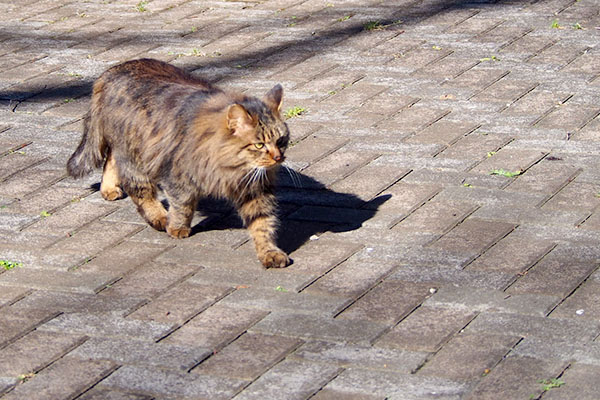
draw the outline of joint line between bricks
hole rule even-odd
[[[384,280],[401,267],[397,265],[381,276],[379,278],[376,282],[361,294],[352,301],[346,304],[339,310],[334,314],[332,318],[334,319],[336,318],[345,311],[369,293],[382,284]],[[373,342],[377,339],[375,338],[371,340]]]
[[[496,83],[500,81],[506,77],[510,74],[510,71],[505,71],[498,77],[490,82],[478,91],[473,94],[467,98],[468,102],[476,96],[482,93],[488,89],[490,87]]]
[[[553,245],[549,247],[545,253],[534,261],[530,263],[529,266],[519,273],[515,274],[516,278],[502,290],[506,293],[515,283],[516,283],[522,278],[526,275],[546,258],[547,258],[550,253],[557,247],[557,243],[553,243]]]
[[[560,67],[557,71],[558,72],[562,71],[563,70],[573,63],[579,58],[585,54],[590,50],[592,49],[592,47],[586,46],[584,49],[579,52],[571,59],[564,65]]]
[[[299,288],[297,293],[300,293],[328,274],[333,270],[346,261],[365,247],[364,245],[358,245],[350,251],[345,256],[341,257],[339,261],[333,263],[331,267],[325,271],[325,272],[304,284],[301,288]]]
[[[431,246],[441,239],[450,232],[458,226],[462,224],[467,219],[477,211],[482,206],[474,206],[467,212],[464,215],[460,220],[452,224],[441,232],[438,236],[430,241],[423,245],[423,247],[427,247]]]
[[[0,152],[0,158],[8,155],[18,151],[34,143],[32,142],[34,141],[27,141],[23,143],[22,143],[11,148],[10,148],[4,152]],[[0,130],[0,133],[4,132],[6,130]],[[0,181],[4,181],[5,179],[0,180]]]
[[[591,272],[570,292],[544,316],[546,317],[550,316],[553,312],[569,298],[582,286],[590,279],[591,275],[595,273],[596,271],[600,270],[600,264],[597,264],[595,268],[591,270]]]
[[[388,184],[380,190],[361,206],[357,209],[365,209],[369,202],[373,201],[373,200],[382,195],[385,191],[389,189],[407,176],[413,171],[412,169],[408,169],[407,171],[402,173],[402,174],[397,175],[390,184]],[[375,161],[381,157],[381,156],[371,161],[371,162]]]
[[[411,209],[404,215],[401,216],[396,220],[392,222],[388,225],[388,229],[392,229],[397,225],[414,213],[419,209],[429,202],[431,201],[442,192],[442,189],[437,189],[433,194],[421,202],[419,203]]]
[[[165,339],[180,329],[184,326],[191,320],[219,302],[220,301],[235,291],[235,288],[229,288],[224,293],[214,298],[210,303],[203,307],[202,307],[190,316],[183,322],[179,324],[171,329],[161,337],[154,342],[158,343]],[[144,305],[149,304],[168,291],[168,290],[181,283],[186,279],[183,278],[175,283],[169,286],[167,289]],[[243,334],[247,329],[235,338],[235,339]],[[127,314],[130,315],[134,312]]]
[[[508,109],[508,108],[516,103],[527,95],[533,91],[538,87],[539,87],[539,83],[536,82],[536,83],[530,86],[517,97],[508,103],[503,106],[498,112],[499,114],[502,113]]]
[[[480,11],[481,10],[474,10],[471,15],[470,15],[451,25],[441,32],[446,33],[457,26],[469,20],[478,15],[479,15]],[[452,8],[453,7],[449,6],[442,9],[441,12],[446,12],[452,9]]]
[[[509,40],[502,45],[497,49],[498,51],[499,52],[508,47],[517,41],[523,38],[529,34],[534,31],[534,28],[527,29],[524,33],[517,37],[511,40]]]
[[[441,149],[432,155],[432,158],[435,158],[449,148],[455,144],[459,141],[473,133],[476,130],[482,127],[482,125],[480,124],[476,124],[470,129],[465,133],[461,136],[454,139],[447,144]]]
[[[519,227],[518,223],[517,225],[515,225],[507,232],[493,241],[485,247],[483,249],[478,255],[474,257],[469,261],[462,267],[462,270],[464,270],[471,264],[481,257],[486,253],[492,248],[498,244],[501,240],[507,237]]]
[[[34,162],[10,174],[5,177],[0,179],[0,183],[2,183],[8,180],[18,174],[26,170],[26,169],[35,167],[51,159],[49,158],[51,157],[47,157],[40,160]]]
[[[458,329],[454,334],[449,335],[440,343],[438,348],[433,352],[430,353],[425,359],[422,364],[417,367],[411,374],[416,374],[420,370],[440,352],[444,346],[448,343],[453,339],[462,333],[481,313],[476,311],[473,316],[463,327]]]
[[[543,112],[541,116],[531,123],[530,126],[535,126],[539,123],[546,117],[556,111],[557,109],[556,105],[552,107],[551,107],[544,112]],[[563,105],[569,101],[573,96],[574,98],[574,94],[566,95],[563,99],[559,100],[558,104],[557,105]]]
[[[423,99],[419,98],[414,98],[414,99],[404,106],[376,123],[372,125],[372,128],[375,129],[381,124],[392,119],[396,116],[398,115],[405,110],[412,107],[418,103]]]
[[[535,208],[541,208],[552,199],[561,191],[580,175],[583,171],[583,168],[578,168],[575,172],[570,175],[556,190],[537,204]],[[542,159],[542,160],[546,158],[550,153],[547,153]],[[576,226],[581,225],[582,221]],[[585,219],[589,218],[589,216],[586,218]]]

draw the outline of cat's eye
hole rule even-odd
[[[262,149],[264,147],[264,143],[256,143],[254,144],[255,148],[260,149]]]

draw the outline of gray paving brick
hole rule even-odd
[[[43,290],[47,289],[72,292],[93,294],[115,281],[116,277],[103,274],[74,271],[39,270],[33,269],[19,268],[0,275],[0,286],[14,286],[31,288]]]
[[[273,312],[251,328],[250,331],[259,333],[298,337],[304,339],[312,339],[331,340],[365,344],[370,342],[385,330],[385,325],[377,324],[359,320],[346,320],[314,315]]]
[[[562,318],[587,319],[594,321],[599,319],[598,299],[600,286],[600,281],[598,280],[588,279],[562,302],[551,314],[552,317]]]
[[[228,346],[207,360],[192,371],[195,373],[237,378],[249,380],[254,380],[280,361],[301,344],[301,340],[279,336],[275,336],[247,333],[237,339]]]
[[[151,400],[152,396],[147,395],[143,394],[127,393],[113,390],[103,387],[97,385],[90,390],[84,393],[80,398],[83,400]]]
[[[431,399],[435,398],[448,399],[459,399],[464,395],[468,388],[466,384],[436,377],[429,377],[391,372],[350,369],[343,372],[324,388],[338,391],[344,394],[357,394],[383,396],[389,399],[398,400],[405,398],[418,399]]]
[[[338,374],[341,369],[338,367],[325,364],[310,363],[306,362],[285,360],[277,365],[251,384],[241,394],[237,396],[240,399],[260,399],[277,397],[282,393],[286,393],[286,396],[291,399],[302,399],[307,398],[316,392],[329,381]]]
[[[412,283],[390,280],[384,280],[341,313],[338,317],[344,319],[364,319],[382,322],[389,322],[396,323],[402,319],[422,303],[430,294],[431,285],[426,284]]]
[[[310,294],[337,295],[337,296],[356,297],[370,289],[394,269],[396,265],[378,262],[374,260],[369,261],[360,259],[357,257],[352,257],[347,260],[309,286],[305,291]]]
[[[429,375],[445,377],[454,380],[474,380],[484,375],[486,370],[493,368],[510,350],[520,340],[519,336],[491,334],[482,335],[464,333],[456,336],[449,342],[441,348],[442,349],[417,372],[421,375]]]
[[[597,366],[591,366],[576,363],[571,365],[565,372],[560,379],[564,384],[557,388],[551,390],[543,395],[549,399],[573,398],[582,399],[594,399],[597,395],[597,388],[595,383],[600,375],[600,368]]]
[[[509,273],[521,273],[525,272],[555,247],[552,243],[524,237],[520,235],[518,229],[501,240],[465,268],[468,270],[493,271],[501,271]]]
[[[415,351],[435,352],[453,336],[469,323],[476,315],[474,312],[469,311],[441,308],[435,308],[424,306],[416,310],[387,333],[377,340],[377,346],[389,348],[403,349]],[[423,335],[424,330],[429,334]]]
[[[468,396],[469,399],[525,398],[541,396],[543,391],[543,385],[539,382],[559,376],[568,365],[566,362],[541,360],[529,357],[509,356],[487,374]],[[512,384],[518,381],[519,385]],[[544,397],[549,394],[545,392]]]
[[[396,269],[388,278],[417,283],[426,283],[434,287],[449,284],[464,287],[481,287],[498,290],[501,290],[509,286],[515,279],[514,275],[501,272],[487,272],[464,270],[459,269],[454,265],[420,265],[416,263],[410,265],[402,266]]]
[[[103,312],[90,314],[86,313],[75,313],[63,314],[47,322],[37,329],[44,331],[63,332],[85,334],[91,336],[109,336],[129,338],[136,338],[140,340],[155,341],[163,337],[172,330],[172,325],[163,324],[157,322],[132,320],[126,319],[117,312]]]
[[[574,341],[570,338],[549,339],[530,336],[525,338],[513,351],[515,355],[533,357],[540,359],[559,360],[570,362],[575,362],[587,365],[591,365],[600,366],[600,347],[598,342],[584,341],[586,342],[578,342]]]
[[[10,305],[26,296],[31,291],[25,288],[13,287],[4,287],[0,294],[0,307]]]
[[[230,307],[218,304],[216,304],[193,318],[183,326],[171,334],[165,339],[165,343],[189,346],[196,346],[209,348],[216,351],[228,344],[259,321],[265,317],[268,313],[264,311]]]
[[[0,325],[0,330],[2,341],[0,342],[0,346],[4,346],[26,334],[45,322],[56,316],[57,312],[49,312],[45,310],[24,310],[12,307],[4,307],[0,309],[0,317],[2,321]]]
[[[103,386],[128,391],[139,391],[162,397],[178,397],[204,399],[228,399],[245,386],[248,382],[237,379],[191,374],[184,372],[151,368],[144,368],[136,366],[125,366],[120,368],[108,378],[102,382]]]
[[[60,358],[65,354],[85,341],[87,337],[80,335],[67,335],[60,333],[33,331],[18,340],[3,348],[0,354],[0,370],[3,376],[17,378],[22,375],[34,374]]]
[[[171,345],[163,342],[155,343],[146,341],[130,340],[115,338],[91,337],[68,355],[83,359],[96,360],[111,360],[121,365],[130,365],[160,367],[182,370],[189,370],[212,354],[209,349],[199,347]]]
[[[70,397],[74,397],[88,389],[108,375],[118,366],[108,360],[96,361],[81,360],[70,358],[63,358],[20,385],[16,386],[15,389],[2,396],[7,399],[22,399],[26,398],[51,399],[65,399]]]
[[[204,310],[232,291],[229,287],[202,286],[184,282],[171,288],[152,301],[138,309],[127,317],[131,319],[135,319],[161,322],[167,324],[182,324],[191,318]]]
[[[272,288],[268,290],[261,288],[238,286],[235,291],[220,301],[219,304],[237,307],[248,308],[254,308],[267,311],[275,310],[311,314],[315,313],[333,316],[348,305],[349,301],[338,297],[309,295],[305,291],[296,293],[282,286]]]
[[[559,257],[554,257],[551,253],[538,263],[508,289],[506,293],[513,294],[531,293],[536,294],[553,294],[564,298],[579,286],[591,273],[597,269],[597,264],[593,262],[581,261]],[[569,272],[567,276],[563,272],[567,270]]]
[[[473,218],[468,218],[448,233],[432,244],[432,248],[437,248],[449,250],[457,252],[469,252],[477,254],[483,252],[512,231],[516,226],[509,223],[505,223],[480,220]]]
[[[593,340],[600,331],[600,325],[595,321],[577,321],[569,319],[565,319],[551,318],[504,313],[481,313],[477,317],[466,329],[467,332],[491,332],[509,335],[519,335],[527,338],[532,337],[537,338],[541,338],[553,341],[568,339],[575,343],[585,343]]]
[[[341,367],[348,368],[374,369],[384,371],[397,371],[401,373],[412,373],[424,363],[430,353],[424,352],[388,349],[366,346],[360,346],[328,342],[316,341],[306,343],[293,353],[292,358],[337,365]]]
[[[424,302],[424,305],[432,307],[444,307],[466,311],[477,311],[502,312],[528,315],[547,316],[561,300],[561,297],[527,293],[511,295],[499,290],[468,288],[470,287],[443,286],[437,290],[435,294]]]
[[[89,313],[109,311],[119,312],[125,314],[139,307],[144,303],[145,299],[131,295],[125,296],[101,296],[94,294],[62,292],[55,291],[37,290],[25,296],[13,306],[20,309],[48,310],[48,311],[72,313],[76,312],[83,313]]]

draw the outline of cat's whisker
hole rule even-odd
[[[300,177],[298,173],[293,169],[289,167],[284,165],[284,169],[286,170],[290,177],[292,181],[292,182],[296,188],[301,188],[302,186]]]

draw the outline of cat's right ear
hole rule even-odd
[[[231,133],[238,135],[242,135],[246,132],[255,128],[256,126],[256,122],[243,106],[239,104],[233,104],[228,107],[227,112],[227,124],[229,129]]]
[[[283,87],[279,84],[277,84],[268,92],[264,98],[264,102],[275,112],[279,112],[281,108],[283,97]]]

